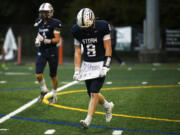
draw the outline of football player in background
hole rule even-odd
[[[6,68],[5,59],[5,51],[3,46],[4,42],[4,39],[2,38],[0,38],[0,50],[2,57],[2,61],[1,66],[4,70]]]
[[[83,62],[88,62],[89,66],[93,66],[94,63],[101,62],[103,63],[103,66],[98,77],[93,79],[85,80],[85,82],[87,89],[88,95],[90,96],[90,100],[89,105],[87,117],[83,120],[80,121],[81,125],[86,129],[87,129],[91,122],[94,113],[99,102],[102,105],[106,112],[106,122],[110,122],[112,118],[112,109],[115,105],[111,102],[108,102],[103,96],[103,95],[99,93],[101,88],[103,85],[105,78],[106,75],[110,68],[111,58],[112,52],[111,47],[110,28],[109,23],[103,20],[95,20],[95,16],[92,10],[88,8],[83,8],[78,12],[77,17],[76,23],[72,28],[72,32],[74,39],[75,53],[74,60],[75,68],[74,77],[73,75],[74,80],[79,80],[80,78],[81,55],[81,43],[83,46],[84,50],[82,60],[83,58]]]
[[[115,47],[116,49],[116,45],[117,35],[116,37],[117,32],[113,25],[111,24],[110,23],[111,28],[110,35],[111,35],[111,39],[112,53],[113,58],[115,58],[121,66],[125,65],[125,62],[123,61],[122,60],[118,55],[118,52],[117,54]]]
[[[44,3],[40,5],[39,12],[39,18],[36,19],[35,22],[34,26],[37,30],[37,36],[35,40],[35,44],[38,49],[36,61],[36,77],[40,85],[41,90],[40,97],[40,101],[42,101],[44,97],[47,93],[48,91],[43,74],[44,69],[47,63],[49,64],[50,74],[49,74],[52,80],[52,85],[53,91],[52,89],[53,94],[52,99],[50,103],[55,103],[57,99],[56,92],[56,91],[58,84],[57,70],[58,66],[58,48],[55,46],[59,43],[60,39],[60,35],[61,21],[57,19],[52,18],[54,10],[51,4],[49,3]]]

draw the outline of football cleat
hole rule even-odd
[[[44,96],[49,92],[41,92],[40,95],[39,100],[41,103],[44,98]]]
[[[80,120],[80,122],[81,126],[85,129],[88,129],[89,125],[85,120]]]
[[[108,103],[110,104],[110,107],[106,109],[105,108],[106,114],[106,122],[110,122],[112,118],[112,110],[114,106],[113,102]]]
[[[53,96],[49,99],[49,103],[52,104],[53,104],[57,102],[57,96],[55,95]]]

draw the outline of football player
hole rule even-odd
[[[5,59],[5,51],[3,46],[4,42],[4,39],[2,38],[0,38],[0,51],[2,55],[2,62],[1,66],[4,70],[6,68]]]
[[[48,91],[43,74],[44,69],[47,63],[49,64],[50,74],[49,74],[52,80],[52,85],[53,89],[52,91],[53,95],[52,98],[51,103],[55,103],[57,99],[56,95],[56,91],[58,84],[57,72],[58,64],[58,48],[55,46],[59,43],[60,39],[60,35],[61,21],[57,19],[53,18],[52,18],[54,10],[53,9],[52,5],[49,3],[44,3],[40,5],[39,12],[39,19],[38,17],[35,21],[34,27],[36,27],[37,31],[37,36],[35,40],[35,44],[38,49],[36,61],[36,77],[40,85],[41,90],[40,97],[40,101],[42,101],[44,97],[47,93]]]
[[[89,105],[87,117],[83,120],[80,121],[81,125],[86,129],[87,129],[91,122],[94,113],[99,102],[102,105],[106,112],[106,122],[110,122],[112,118],[112,110],[114,106],[113,102],[109,102],[104,98],[102,94],[100,94],[100,90],[103,85],[105,78],[106,75],[110,68],[111,58],[111,52],[112,54],[111,45],[110,30],[109,23],[103,20],[95,20],[95,16],[92,10],[88,8],[83,8],[78,12],[77,17],[76,23],[72,28],[72,34],[74,38],[75,54],[74,65],[75,63],[75,70],[73,78],[78,81],[80,78],[81,55],[81,45],[83,46],[84,50],[82,60],[83,58],[83,62],[88,62],[88,65],[93,66],[93,63],[101,62],[103,63],[103,67],[101,69],[100,74],[97,78],[85,80],[85,82],[87,89],[88,95],[90,96],[90,100]]]

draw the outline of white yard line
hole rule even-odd
[[[0,130],[1,131],[7,131],[8,129],[3,128],[1,129]]]
[[[2,117],[0,120],[0,124],[4,122],[10,118],[23,111],[31,106],[37,102],[39,97],[36,98],[26,104],[22,106],[16,110],[12,112],[7,115]],[[58,88],[57,91],[58,92],[75,84],[79,82],[77,81],[73,81],[65,85]],[[51,94],[52,96],[52,92],[49,92],[47,95]]]
[[[22,106],[16,110],[1,118],[0,120],[0,124],[7,120],[11,117],[21,112],[29,107],[34,104],[38,101],[38,97],[34,99],[26,104]]]
[[[3,80],[1,81],[0,82],[2,84],[4,84],[8,82],[4,80]]]
[[[3,74],[8,75],[31,75],[31,73],[25,72],[6,72]]]

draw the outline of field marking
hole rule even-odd
[[[127,90],[127,89],[131,90],[135,89],[150,88],[163,88],[176,87],[180,87],[180,85],[151,85],[149,86],[136,86],[120,87],[116,87],[106,88],[102,88],[103,91],[120,90]],[[180,120],[175,120],[164,118],[158,118],[148,117],[138,116],[134,116],[122,114],[112,114],[113,116],[129,118],[141,119],[150,120],[162,121],[169,122],[175,122],[179,123],[180,121]],[[78,108],[65,106],[58,104],[49,104],[48,97],[49,99],[48,95],[43,101],[44,103],[58,108],[70,110],[84,112],[89,112],[87,111],[89,110],[85,109]],[[84,89],[80,90],[78,90],[66,91],[58,93],[56,94],[61,95],[69,94],[73,93],[86,92],[86,90]],[[97,114],[105,115],[105,113],[103,112],[94,112]]]
[[[0,130],[1,131],[7,131],[8,129],[3,128],[1,129]]]
[[[112,135],[122,135],[123,131],[121,130],[113,130]]]
[[[149,83],[145,81],[140,84],[146,85]]]
[[[114,130],[120,130],[132,132],[137,132],[152,133],[163,134],[180,135],[180,132],[175,132],[161,131],[151,130],[135,129],[119,128],[115,127],[99,126],[94,125],[90,125],[91,128],[101,129]],[[78,128],[82,126],[80,124],[72,123],[65,122],[61,121],[53,121],[38,119],[29,118],[25,117],[14,117],[16,116],[12,117],[12,119],[16,119],[29,121],[38,122],[52,124],[62,125],[69,126],[78,127]],[[1,114],[0,113],[0,117],[5,115]]]
[[[12,112],[7,115],[3,116],[5,117],[0,118],[0,124],[4,122],[13,116],[14,116],[19,113],[23,111],[31,106],[37,102],[38,102],[39,97],[38,97],[34,99],[22,106],[16,110]],[[69,83],[58,88],[57,91],[58,92],[62,90],[75,84],[79,82],[77,81],[73,81]],[[51,92],[47,93],[48,98],[50,96],[52,96],[52,92]]]
[[[1,118],[0,120],[0,124],[4,122],[10,118],[11,117],[21,112],[29,107],[34,104],[38,101],[38,98],[36,98],[32,100],[26,104],[22,106],[16,110]]]
[[[108,85],[111,85],[112,83],[113,82],[109,81],[105,83]]]
[[[8,82],[4,80],[3,80],[1,81],[0,82],[2,84],[4,84]]]
[[[23,72],[6,72],[3,74],[8,75],[31,75],[33,73]]]
[[[50,129],[48,130],[47,130],[43,133],[46,134],[53,134],[57,131],[54,129]]]

